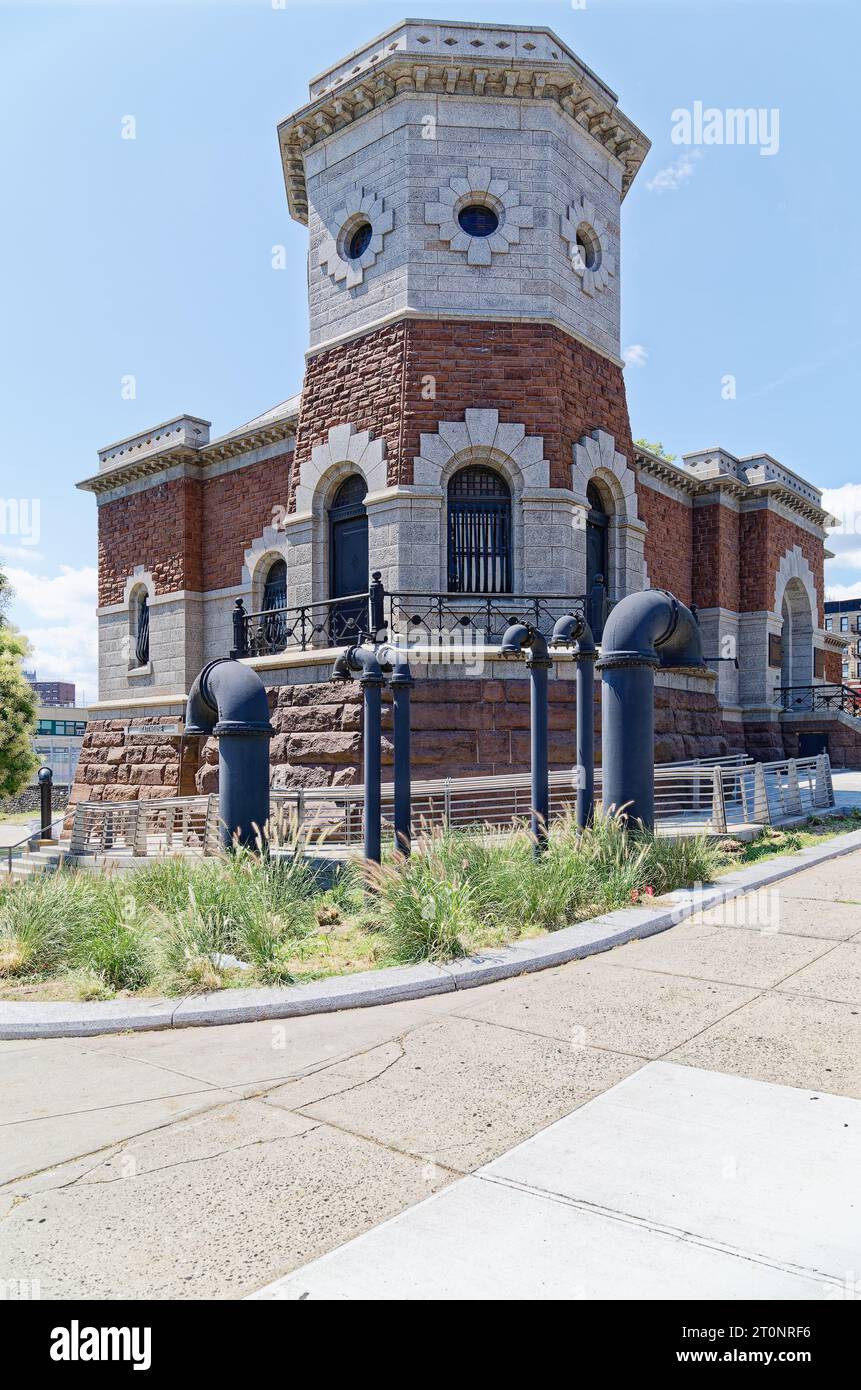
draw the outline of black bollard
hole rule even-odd
[[[50,839],[52,813],[53,772],[49,766],[41,766],[38,773],[38,781],[40,792],[40,835],[42,839]]]

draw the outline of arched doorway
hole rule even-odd
[[[587,515],[587,601],[589,608],[589,622],[596,640],[600,640],[603,630],[609,586],[609,527],[610,521],[601,492],[594,482],[589,482],[587,489],[588,510]]]
[[[781,684],[783,688],[812,685],[813,679],[813,617],[809,595],[801,579],[794,577],[786,583],[781,608],[782,628],[781,651]]]
[[[512,592],[512,515],[510,490],[505,480],[493,470],[483,465],[471,465],[461,469],[453,475],[448,484],[447,561],[447,586],[450,593],[484,594]]]
[[[367,488],[364,478],[356,473],[345,479],[338,488],[329,510],[329,593],[332,600],[345,596],[366,594],[369,586],[368,521],[365,503]],[[359,598],[332,606],[330,635],[335,644],[355,642],[367,623],[367,599]]]

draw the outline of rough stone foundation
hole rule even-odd
[[[135,717],[134,728],[148,726],[154,728],[154,734],[130,734],[128,720],[92,720],[88,721],[70,803],[82,801],[159,799],[195,793],[194,775],[198,765],[199,739],[182,739],[175,735],[159,735],[158,730],[161,725],[177,726],[174,717]]]
[[[530,684],[526,678],[420,680],[412,693],[411,746],[414,776],[420,779],[490,775],[529,771]],[[361,781],[362,743],[362,707],[359,686],[343,687],[323,682],[268,689],[272,721],[277,732],[271,743],[272,783],[276,787],[351,785]],[[724,721],[714,694],[658,687],[656,691],[656,758],[659,763],[745,751],[742,724]],[[552,681],[549,688],[550,768],[565,769],[576,763],[576,700],[573,680]],[[218,790],[218,753],[216,740],[207,740],[195,784],[201,793]],[[384,776],[391,779],[393,763],[390,698],[384,691]],[[596,759],[600,761],[600,683],[595,686]]]

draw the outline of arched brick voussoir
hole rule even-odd
[[[358,431],[352,422],[330,427],[327,440],[314,446],[310,457],[303,461],[296,490],[296,512],[301,513],[312,511],[320,483],[335,469],[349,462],[364,478],[369,492],[381,491],[387,486],[386,443],[383,438],[373,438],[370,431]]]
[[[799,546],[795,545],[784,553],[779,562],[775,583],[775,600],[773,612],[781,616],[784,593],[790,580],[799,579],[804,586],[807,593],[814,622],[819,623],[819,601],[814,573],[806,557]]]
[[[599,428],[589,436],[585,436],[573,447],[572,488],[579,500],[585,501],[589,482],[597,475],[605,478],[616,493],[624,497],[624,512],[629,519],[637,518],[636,477],[625,456],[618,450],[614,437]]]
[[[441,487],[444,476],[451,470],[452,461],[462,455],[474,458],[484,455],[490,463],[506,461],[511,465],[510,471],[519,475],[524,487],[545,488],[549,486],[549,462],[544,456],[544,439],[540,436],[527,436],[525,425],[517,422],[501,422],[496,409],[474,408],[465,410],[464,421],[441,421],[435,434],[420,434],[421,453],[414,458],[414,482],[420,486]]]

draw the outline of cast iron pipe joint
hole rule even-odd
[[[602,669],[627,666],[647,666],[665,669],[694,667],[705,669],[700,630],[695,617],[687,607],[666,590],[651,589],[625,596],[613,609],[604,628],[600,665]]]
[[[230,658],[219,658],[205,665],[191,687],[187,703],[185,734],[189,736],[249,736],[273,734],[267,694],[262,682],[254,670]]]
[[[378,658],[380,666],[391,686],[413,686],[414,682],[408,658],[408,653],[396,642],[387,642],[378,648]]]
[[[354,645],[347,648],[343,654],[336,659],[331,678],[334,681],[345,682],[357,678],[362,686],[371,685],[383,686],[384,676],[376,651],[368,646]]]
[[[596,657],[597,651],[591,628],[582,615],[567,614],[559,618],[555,624],[550,641],[550,646],[560,646],[571,647],[575,657],[590,659]]]
[[[551,667],[552,663],[546,639],[533,625],[524,623],[514,623],[509,626],[503,636],[500,649],[501,655],[505,657],[520,656],[525,648],[529,653],[526,664],[528,668]]]

